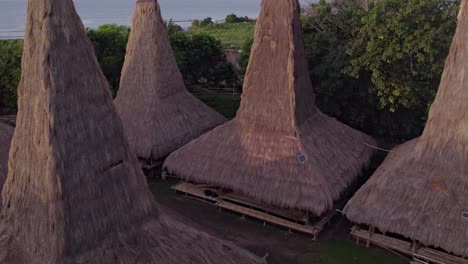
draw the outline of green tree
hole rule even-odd
[[[239,23],[252,21],[246,16],[242,17],[238,17],[237,15],[232,13],[232,14],[227,15],[225,19],[225,22],[230,24],[235,23]]]
[[[184,77],[185,81],[189,84],[194,84],[206,81],[220,82],[220,79],[232,79],[232,76],[227,76],[227,72],[229,72],[228,66],[224,65],[226,62],[225,54],[220,41],[206,34],[199,34],[191,35],[185,32],[179,32],[174,34],[170,37],[173,50],[179,67]],[[233,69],[231,75],[235,75]]]
[[[240,61],[241,71],[242,75],[245,75],[249,61],[251,52],[251,50],[254,40],[254,38],[248,38],[243,44],[241,48],[241,52]]]
[[[92,42],[95,49],[96,55],[102,70],[108,81],[113,95],[115,96],[118,90],[119,86],[121,73],[125,57],[126,49],[130,28],[126,26],[120,26],[113,24],[101,25],[98,29],[88,29],[88,35]]]
[[[23,47],[23,40],[5,40],[0,42],[0,109],[5,108],[13,110],[17,108],[17,88],[19,84],[21,77],[21,59]]]
[[[200,22],[200,27],[211,27],[215,24],[214,23],[211,17],[208,17],[206,18],[201,21]]]
[[[388,0],[371,3],[368,11],[362,18],[356,40],[351,46],[348,52],[353,59],[352,63],[347,72],[357,78],[363,70],[369,72],[373,84],[372,91],[379,97],[379,106],[394,111],[401,107],[408,109],[426,107],[432,100],[437,90],[444,64],[456,25],[456,15],[460,1],[446,0]]]
[[[225,21],[227,23],[238,23],[239,21],[239,17],[238,19],[237,15],[234,14],[230,14],[226,16]]]
[[[179,25],[173,22],[172,18],[171,20],[167,21],[165,21],[166,26],[168,31],[168,34],[171,35],[175,33],[183,31],[183,28]]]
[[[194,21],[193,19],[192,26],[193,27],[200,27],[200,20],[196,19]]]
[[[456,20],[455,7],[447,0],[434,0],[424,8],[418,4],[416,9],[410,7],[415,5],[415,1],[392,0],[379,1],[366,7],[361,0],[335,1],[322,1],[312,4],[307,8],[303,20],[306,47],[310,73],[317,96],[317,105],[325,112],[356,128],[381,137],[397,139],[407,139],[419,135],[424,127],[427,111],[437,87]],[[421,62],[412,65],[419,79],[413,76],[413,71],[409,70],[406,58],[408,53],[414,56],[414,49],[418,52]],[[403,86],[409,93],[401,94],[401,101],[396,101],[388,96],[393,94],[393,89],[397,84],[400,90]],[[432,35],[438,42],[428,41],[422,32],[432,31]],[[429,17],[429,15],[446,13],[432,18],[441,23],[434,23]],[[404,29],[400,35],[394,33],[399,27]],[[398,47],[416,45],[404,51]],[[380,81],[374,76],[390,76]],[[400,18],[395,14],[401,11],[405,18]],[[377,22],[368,22],[372,16]],[[381,9],[381,5],[393,7]],[[425,48],[415,49],[422,44]],[[403,104],[404,100],[408,100],[409,104]],[[406,13],[409,9],[413,12]],[[395,103],[389,103],[391,99]],[[433,3],[437,1],[439,5]]]

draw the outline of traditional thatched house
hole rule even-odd
[[[2,202],[1,191],[5,182],[8,170],[8,158],[11,140],[13,135],[14,129],[14,128],[5,124],[1,122],[0,123],[0,210],[2,206]]]
[[[315,105],[314,93],[309,77],[303,38],[300,21],[300,7],[297,0],[264,0],[257,23],[255,39],[245,80],[241,106],[234,120],[219,127],[195,140],[169,156],[164,165],[164,169],[170,174],[192,182],[214,185],[229,189],[260,202],[280,207],[299,209],[320,215],[332,208],[335,202],[357,177],[369,161],[372,151],[366,144],[375,143],[371,138],[321,113]]]
[[[11,147],[8,178],[3,191],[4,203],[0,218],[0,264],[113,263],[165,263],[262,263],[256,257],[230,244],[193,229],[162,214],[152,196],[135,158],[131,152],[125,138],[122,125],[115,110],[105,78],[100,70],[90,42],[71,0],[29,0],[25,36],[21,83],[19,87],[18,121]]]
[[[159,5],[156,0],[138,0],[133,18],[132,27],[127,48],[127,52],[122,73],[120,88],[115,101],[116,108],[123,122],[125,131],[131,147],[139,159],[158,161],[163,159],[172,152],[206,132],[226,121],[224,117],[207,106],[190,94],[185,87],[184,81],[176,63],[175,57],[171,48],[165,23],[161,17]]]
[[[468,104],[468,6],[463,5],[460,14],[459,23],[445,67],[438,93],[429,113],[429,119],[422,136],[396,148],[394,150],[366,184],[362,187],[346,206],[345,211],[348,218],[356,223],[368,225],[382,232],[395,233],[414,241],[418,241],[424,245],[443,249],[456,255],[468,257],[468,115],[465,110]]]

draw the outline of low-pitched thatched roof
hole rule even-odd
[[[309,77],[300,19],[300,8],[297,0],[264,0],[256,27],[255,39],[245,80],[241,106],[234,120],[217,128],[185,146],[168,157],[164,166],[168,172],[189,181],[212,184],[231,189],[262,202],[283,207],[307,210],[319,215],[332,208],[334,202],[359,174],[369,161],[372,151],[365,143],[374,143],[371,138],[321,113],[315,106],[314,94]]]
[[[19,88],[18,121],[11,147],[8,176],[3,193],[5,205],[0,214],[0,264],[42,264],[93,263],[100,264],[167,263],[171,264],[190,263],[263,263],[257,257],[234,246],[173,220],[159,210],[124,136],[123,128],[114,107],[107,83],[94,56],[93,49],[71,0],[29,0],[28,7],[21,80]]]
[[[350,201],[345,209],[348,218],[357,223],[372,225],[384,232],[397,233],[413,240],[417,240],[428,246],[439,247],[457,255],[468,257],[468,219],[463,217],[463,212],[468,212],[468,115],[466,110],[468,105],[468,6],[464,5],[461,11],[459,23],[446,64],[437,96],[431,108],[427,124],[422,136],[395,148],[383,164]]]
[[[172,152],[206,132],[226,121],[224,117],[204,104],[188,92],[178,67],[170,44],[166,26],[160,14],[160,7],[156,0],[138,0],[133,18],[132,27],[127,48],[127,52],[122,73],[120,88],[115,101],[116,108],[123,122],[125,131],[132,149],[139,158],[158,160],[164,158]]]
[[[10,145],[14,130],[14,128],[5,124],[1,122],[0,123],[0,210],[2,207],[2,202],[1,191],[5,182],[7,176],[8,168],[8,160]]]

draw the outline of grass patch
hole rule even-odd
[[[234,118],[239,107],[241,99],[239,94],[235,94],[224,92],[219,92],[202,89],[197,89],[190,92],[194,95],[199,99],[212,108],[226,117],[230,119]]]
[[[162,198],[168,198],[177,196],[177,194],[170,188],[178,182],[177,180],[167,180],[165,181],[161,181],[150,183],[150,189],[154,196],[159,199]]]
[[[198,34],[202,33],[207,34],[221,41],[224,48],[230,48],[241,49],[242,45],[249,39],[253,38],[254,34],[255,26],[255,22],[246,22],[244,23],[225,23],[215,24],[211,27],[201,28],[203,27],[194,27],[190,28],[189,32],[193,34]]]
[[[320,247],[322,254],[324,264],[397,264],[406,264],[409,262],[399,257],[382,250],[376,249],[368,249],[362,246],[357,246],[354,242],[345,240],[346,241],[325,241],[321,243]],[[306,254],[302,260],[297,263],[302,264],[308,263]]]
[[[220,238],[232,241],[259,256],[269,253],[268,264],[282,264],[286,263],[297,264],[408,264],[406,260],[378,248],[367,248],[363,246],[358,246],[352,241],[341,238],[334,240],[319,239],[313,243],[309,237],[298,234],[290,234],[285,230],[271,225],[263,226],[262,222],[247,217],[244,221],[238,214],[219,209],[212,205],[189,199],[175,193],[170,187],[180,182],[176,179],[169,179],[164,181],[151,182],[150,187],[158,202],[201,227]],[[329,228],[340,228],[335,226]]]

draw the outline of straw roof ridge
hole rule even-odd
[[[14,128],[1,122],[0,123],[0,193],[3,188],[3,186],[6,180],[8,169],[8,158],[9,152],[12,136],[13,136]],[[0,210],[2,207],[2,198],[0,194]]]
[[[315,104],[314,94],[309,76],[300,21],[300,7],[297,0],[264,0],[255,33],[255,39],[245,80],[241,106],[235,119],[207,133],[171,154],[166,160],[164,168],[167,172],[188,181],[210,184],[233,190],[258,201],[277,206],[304,210],[320,215],[331,209],[334,203],[358,176],[368,163],[374,151],[365,144],[375,144],[374,140],[366,135],[343,124],[319,111]]]
[[[426,245],[441,248],[458,256],[468,257],[468,219],[463,217],[463,212],[468,212],[468,141],[466,130],[468,126],[468,117],[466,113],[468,98],[468,68],[466,64],[468,57],[468,7],[463,0],[458,25],[446,63],[440,86],[435,101],[431,107],[427,124],[422,136],[398,147],[394,150],[370,179],[355,195],[349,202],[345,209],[348,218],[353,222],[372,225],[381,230],[399,234],[413,240],[417,240]]]
[[[100,70],[89,39],[71,0],[29,0],[22,66],[22,76],[18,91],[18,120],[11,146],[8,176],[3,192],[4,206],[0,213],[0,264],[31,264],[120,263],[124,264],[145,263],[165,263],[169,264],[188,263],[265,263],[257,257],[229,243],[192,228],[173,219],[159,210],[136,160],[127,143],[104,76]]]
[[[175,150],[204,133],[227,121],[223,116],[207,106],[187,91],[180,71],[177,65],[170,43],[165,23],[161,17],[159,3],[154,0],[149,1],[138,1],[132,21],[132,29],[127,47],[127,52],[123,69],[120,88],[115,101],[116,108],[124,125],[125,131],[132,149],[139,158],[158,160],[165,157]]]

